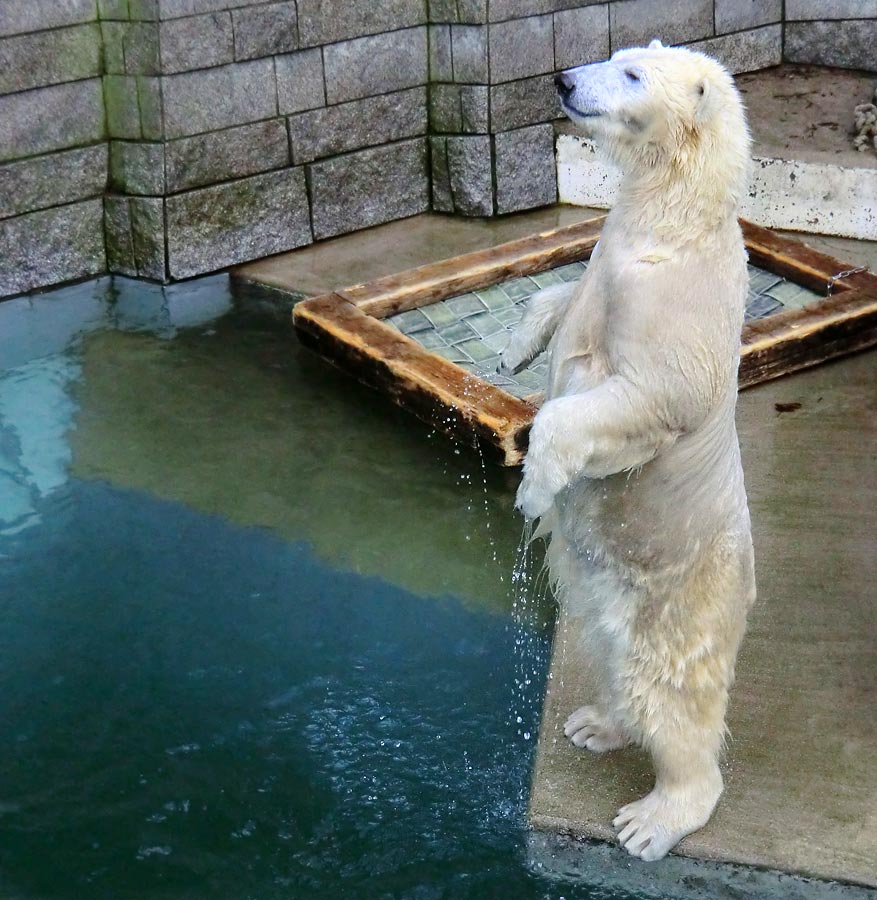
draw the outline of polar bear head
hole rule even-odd
[[[687,49],[665,47],[655,40],[646,48],[632,48],[618,51],[607,61],[566,70],[554,78],[562,106],[571,120],[582,128],[623,171],[680,168],[686,177],[693,177],[719,155],[723,172],[740,188],[748,165],[750,140],[743,107],[731,75],[713,58]]]

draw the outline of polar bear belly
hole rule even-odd
[[[731,396],[700,431],[679,440],[672,448],[642,468],[598,479],[578,477],[558,496],[555,504],[556,528],[578,555],[600,561],[638,578],[645,572],[659,576],[664,572],[678,572],[698,561],[704,538],[748,527],[748,512],[736,428],[725,407],[733,408]]]

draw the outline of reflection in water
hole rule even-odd
[[[0,534],[12,533],[36,523],[35,502],[65,483],[71,452],[66,439],[77,407],[71,398],[71,385],[81,377],[80,361],[68,351],[80,347],[85,336],[100,330],[148,331],[164,339],[175,336],[178,329],[208,322],[232,308],[226,279],[220,275],[180,285],[164,287],[122,278],[105,278],[28,297],[23,297],[0,303]]]
[[[173,337],[179,329],[199,325],[221,316],[233,307],[227,277],[219,275],[168,286],[158,285],[117,276],[107,277],[30,296],[0,302],[0,371],[16,368],[22,364],[59,353],[78,344],[85,335],[99,330],[148,331],[165,338]]]
[[[75,406],[69,396],[69,385],[80,376],[80,368],[77,362],[67,357],[55,355],[24,364],[0,376],[0,535],[11,534],[37,523],[37,502],[65,483],[71,453],[65,435],[72,423]]]

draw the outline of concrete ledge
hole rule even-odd
[[[748,194],[740,211],[743,216],[763,226],[877,241],[877,170],[870,168],[855,168],[757,156],[753,160],[753,171]],[[592,142],[572,134],[559,134],[556,145],[559,199],[561,203],[608,208],[614,204],[620,177],[617,170],[602,160]]]
[[[531,832],[527,839],[527,867],[540,876],[558,880],[559,893],[569,894],[572,885],[587,886],[587,896],[604,897],[639,897],[666,900],[792,900],[873,900],[873,892],[868,888],[801,878],[770,870],[671,856],[656,864],[629,860],[625,852],[601,842],[591,841],[584,842],[560,835],[543,832]]]

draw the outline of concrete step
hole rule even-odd
[[[823,67],[786,65],[736,77],[737,83],[746,103],[753,138],[754,162],[750,188],[741,214],[768,227],[877,241],[877,149],[859,153],[852,145],[853,113],[855,105],[871,101],[874,89],[873,75]],[[586,206],[611,207],[619,180],[618,171],[603,161],[593,143],[575,133],[569,124],[562,125],[557,136],[558,185],[561,202]]]

